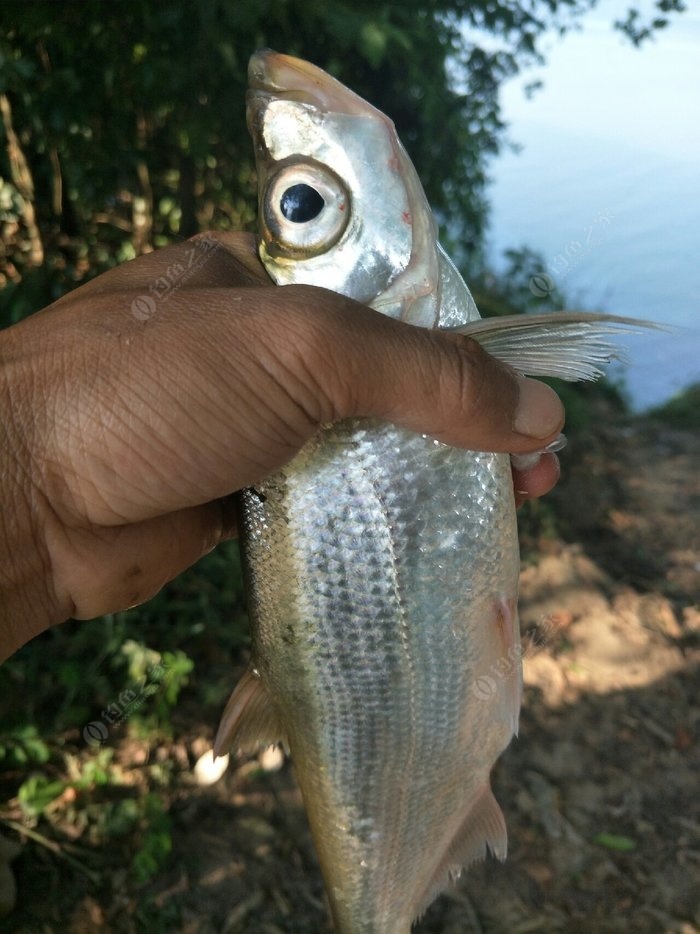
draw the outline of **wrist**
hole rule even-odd
[[[9,331],[0,332],[0,662],[6,658],[33,637],[61,619],[53,593],[49,556],[41,532],[40,516],[45,509],[40,491],[34,480],[36,473],[34,438],[37,415],[30,373]]]

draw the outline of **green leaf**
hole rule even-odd
[[[161,801],[155,794],[148,794],[143,800],[142,806],[146,829],[138,851],[133,858],[131,867],[133,875],[139,883],[145,883],[165,865],[172,848],[171,827],[169,815],[165,811]]]
[[[381,64],[384,58],[387,44],[387,33],[375,22],[371,21],[364,24],[361,31],[360,38],[360,46],[363,53],[367,59],[374,68],[378,68]]]
[[[594,842],[610,850],[621,852],[629,852],[634,851],[637,847],[637,842],[632,838],[622,835],[604,833],[600,833],[594,838]]]
[[[5,762],[9,766],[20,766],[28,764],[42,764],[49,760],[50,754],[49,748],[40,736],[34,725],[28,725],[17,728],[8,734],[0,736],[0,761]]]
[[[41,815],[49,804],[61,795],[68,785],[66,781],[51,780],[44,775],[34,772],[20,787],[18,793],[19,803],[25,815],[29,817],[37,817]]]

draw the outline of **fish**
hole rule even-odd
[[[517,610],[519,555],[510,459],[502,453],[459,450],[376,419],[351,419],[322,427],[288,465],[241,494],[241,541],[252,633],[252,662],[226,705],[215,743],[215,755],[280,743],[291,753],[320,864],[335,929],[342,934],[405,934],[438,894],[468,865],[490,854],[503,861],[507,852],[506,821],[489,785],[492,767],[517,731],[522,690],[521,641]],[[568,313],[481,319],[468,287],[440,245],[434,218],[417,174],[389,118],[317,66],[265,49],[250,58],[247,119],[255,150],[259,187],[259,257],[276,284],[306,283],[332,289],[412,325],[467,334],[520,374],[593,379],[617,352],[611,334],[642,322],[598,314]]]

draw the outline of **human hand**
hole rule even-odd
[[[229,494],[259,480],[287,462],[322,424],[352,416],[377,416],[460,447],[518,453],[538,450],[557,437],[564,415],[557,396],[540,382],[518,378],[469,339],[421,330],[392,320],[335,293],[306,286],[272,287],[257,259],[253,237],[241,234],[211,234],[155,252],[117,267],[0,334],[0,462],[2,474],[0,533],[0,659],[52,624],[70,617],[89,618],[140,603],[234,531]],[[519,499],[543,494],[557,481],[556,458],[547,454],[534,468],[514,473]]]

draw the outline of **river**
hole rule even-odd
[[[700,54],[700,10],[680,14],[656,40],[637,50],[612,29],[612,21],[628,4],[609,0],[581,20],[582,30],[550,42],[544,67],[532,69],[503,88],[502,103],[510,139],[523,147],[519,153],[505,152],[492,163],[490,260],[497,269],[503,264],[503,250],[526,245],[541,252],[545,261],[542,270],[567,295],[569,307],[596,309],[648,319],[669,326],[669,330],[626,338],[630,359],[624,378],[635,409],[656,405],[700,377]],[[523,93],[523,83],[540,77],[545,87],[528,100]]]

